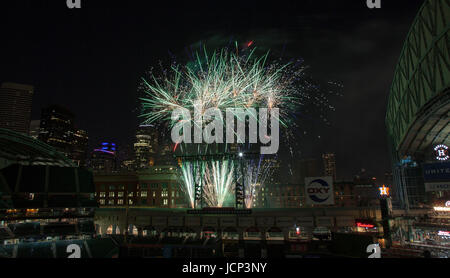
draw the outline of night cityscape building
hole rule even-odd
[[[32,101],[35,87],[28,85],[6,82],[1,84],[0,89],[0,128],[4,128],[25,134],[29,133],[32,105]]]
[[[103,142],[100,146],[93,150],[89,162],[89,168],[95,173],[111,173],[119,171],[117,155],[118,147],[115,143]]]
[[[154,126],[148,126],[140,125],[136,133],[136,141],[134,144],[135,159],[134,161],[137,169],[145,169],[151,166],[154,166],[158,149],[158,132]]]
[[[75,131],[74,124],[75,115],[66,108],[58,105],[52,105],[42,109],[41,115],[40,126],[39,140],[49,145],[55,147],[59,151],[63,153],[68,157],[71,155],[73,146],[73,136]]]
[[[123,207],[127,206],[154,208],[187,208],[187,201],[178,177],[179,173],[177,167],[155,165],[136,172],[129,172],[123,173],[119,172],[111,174],[101,173],[94,175],[94,181],[96,188],[96,197],[101,207]]]
[[[87,131],[75,128],[75,115],[66,108],[59,105],[52,105],[42,109],[39,134],[38,139],[54,147],[61,152],[74,161],[77,166],[86,166],[87,153],[88,149],[88,143],[89,139]]]
[[[352,13],[360,8],[334,2],[332,8],[353,20],[338,17],[344,29],[338,24],[327,31],[324,25],[337,22],[328,12],[275,12],[282,4],[271,5],[266,16],[261,5],[249,14],[245,8],[236,9],[222,34],[223,22],[207,31],[201,23],[190,32],[188,22],[169,30],[165,23],[150,25],[136,13],[120,13],[94,28],[90,16],[70,17],[69,26],[77,22],[87,29],[74,28],[62,33],[64,15],[56,27],[32,38],[33,52],[43,54],[34,59],[19,43],[22,37],[31,37],[23,28],[2,29],[9,39],[4,44],[9,52],[17,51],[2,74],[9,78],[21,75],[50,94],[39,96],[34,105],[42,109],[40,120],[31,120],[33,86],[4,82],[0,88],[0,258],[184,258],[270,259],[275,258],[450,258],[450,0],[423,0],[421,8],[401,7],[409,12],[392,16],[397,4],[363,12],[355,19]],[[279,152],[267,155],[260,152],[261,143],[173,143],[169,126],[192,121],[166,118],[173,109],[204,100],[202,109],[209,106],[270,107],[271,111],[294,107],[291,111],[281,111]],[[314,75],[350,81],[342,100],[335,100],[341,95],[326,95],[327,87],[315,82],[303,68],[295,74],[264,61],[288,59],[290,64],[303,64],[303,57],[292,63],[293,56],[303,56],[308,64],[326,64],[325,71],[314,65]],[[210,45],[233,42],[241,56],[229,56],[235,65],[228,70],[227,59],[193,56],[193,39],[206,39]],[[132,94],[144,64],[152,75],[160,71],[155,62],[170,44],[170,68],[159,62],[164,78],[142,79],[138,89],[146,88],[144,97]],[[80,40],[80,53],[63,60],[52,46],[52,33],[58,34],[57,41],[67,47],[62,53],[73,53],[71,46]],[[248,64],[259,51],[269,49],[275,56],[262,56],[250,71],[240,66],[240,57]],[[90,128],[78,129],[75,114],[61,105],[46,106],[54,101],[70,104],[74,111],[83,111],[79,120]],[[301,96],[277,93],[291,79],[301,84],[292,88]],[[135,126],[136,98],[141,101],[140,122],[156,124]],[[195,22],[197,15],[186,10],[169,18],[172,23],[185,15]],[[171,61],[184,50],[189,55],[186,66]],[[0,20],[17,20],[15,12],[6,11]],[[34,30],[43,27],[35,20],[35,27],[27,22],[18,25]],[[240,126],[250,134],[253,118],[249,115],[248,123]],[[344,271],[362,276],[367,274],[343,267]],[[69,103],[53,92],[66,92]],[[294,7],[308,7],[313,1],[304,1]],[[395,72],[388,94],[389,72]],[[296,273],[302,274],[300,263],[294,263]],[[212,23],[203,14],[198,21]],[[165,78],[173,68],[175,79]],[[103,36],[91,31],[98,28],[105,32]],[[255,18],[263,18],[264,25],[256,24]],[[334,108],[344,110],[334,118]],[[35,273],[47,271],[29,266]],[[294,41],[290,28],[301,40]],[[417,11],[408,34],[406,29]],[[336,153],[339,157],[339,176],[337,172]],[[260,133],[260,142],[270,137]],[[397,39],[399,35],[406,38],[404,44]],[[86,5],[83,13],[93,14]],[[262,126],[260,117],[253,126]],[[270,135],[276,132],[271,122]],[[383,108],[387,104],[383,126]],[[389,271],[381,267],[378,274]],[[188,79],[177,78],[187,73]],[[278,73],[287,77],[273,78]],[[114,68],[106,60],[114,60]],[[326,275],[316,268],[317,275]],[[352,24],[358,28],[345,29]]]
[[[328,154],[323,154],[322,157],[324,165],[324,172],[325,176],[329,176],[333,177],[334,180],[336,180],[336,165],[335,154],[333,153],[326,153]]]
[[[74,132],[72,140],[72,146],[71,157],[73,161],[74,161],[76,165],[85,167],[87,164],[86,160],[87,160],[88,145],[89,139],[87,131],[86,131],[79,129]]]

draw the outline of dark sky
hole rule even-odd
[[[68,10],[65,0],[16,0],[0,2],[0,82],[9,81],[35,85],[36,91],[33,102],[33,119],[39,119],[41,108],[51,104],[63,104],[75,113],[77,127],[88,130],[92,145],[104,140],[115,141],[122,146],[131,143],[138,120],[139,105],[137,88],[139,80],[146,70],[169,57],[169,51],[182,56],[186,47],[201,41],[213,46],[229,40],[254,41],[257,47],[272,49],[292,58],[302,57],[310,68],[307,73],[320,82],[335,81],[344,85],[343,96],[330,99],[337,111],[327,114],[332,126],[311,125],[310,136],[302,143],[303,157],[318,157],[323,152],[336,152],[338,177],[351,177],[363,167],[379,177],[390,168],[384,121],[387,98],[395,67],[411,24],[423,1],[409,0],[382,0],[382,8],[371,10],[366,7],[366,0],[340,1],[331,0],[259,1],[161,1],[157,5],[149,1],[128,1],[82,0],[82,10]]]

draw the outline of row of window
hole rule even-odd
[[[140,192],[130,192],[127,197],[134,197],[136,194],[136,197],[145,197],[149,196],[147,191],[142,191]],[[169,193],[167,190],[163,190],[162,192],[157,194],[157,192],[153,191],[152,193],[152,197],[156,197],[158,194],[158,197],[169,197]],[[113,198],[117,196],[117,197],[121,198],[123,197],[125,193],[123,192],[113,192],[109,192],[107,196]],[[180,192],[178,191],[172,191],[171,197],[172,195],[173,199],[175,197],[180,197]],[[107,194],[106,193],[108,192],[99,192],[99,194],[98,194],[100,198],[105,198]]]
[[[158,189],[161,184],[161,189],[168,189],[169,185],[168,183],[164,183],[160,184],[155,183],[147,184],[148,183],[143,183],[139,185],[138,184],[138,188],[146,190],[147,189]],[[105,191],[125,190],[125,186],[123,185],[106,185],[102,184],[104,185],[100,185],[100,190]]]
[[[124,204],[124,200],[122,199],[118,199],[116,203],[115,200],[108,200],[107,203],[105,199],[100,199],[99,201],[100,205],[107,205],[105,204],[112,205],[122,205]],[[167,206],[169,202],[169,200],[168,199],[163,199],[162,204],[162,205]],[[135,204],[133,200],[128,200],[130,206]],[[172,205],[174,205],[176,200],[172,199],[171,202]],[[153,205],[155,205],[155,199],[153,199]]]

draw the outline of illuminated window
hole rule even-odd
[[[115,192],[109,192],[109,197],[115,197]]]
[[[145,197],[146,199],[147,195],[147,191],[142,191],[141,193],[141,197]]]
[[[106,196],[106,192],[100,192],[100,196],[101,198],[105,198]]]
[[[130,192],[128,195],[128,197],[133,197],[134,196],[134,192]]]
[[[156,196],[156,192],[153,191],[152,197],[153,195],[154,199]]]
[[[133,205],[133,200],[129,200],[129,205]]]
[[[114,200],[109,200],[108,203],[108,205],[114,205]]]
[[[162,197],[168,197],[168,193],[169,194],[167,190],[168,189],[163,189],[162,193]]]
[[[117,205],[123,205],[124,202],[123,199],[119,199],[117,203],[119,204]]]
[[[105,205],[105,199],[100,199],[99,201],[101,205]]]
[[[118,197],[120,197],[120,198],[124,196],[124,192],[118,192]]]
[[[168,199],[164,199],[163,201],[163,205],[168,205]]]

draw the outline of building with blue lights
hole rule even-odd
[[[118,169],[117,153],[118,149],[116,143],[103,142],[100,146],[93,150],[90,161],[90,167],[94,172],[101,173],[111,173],[117,171]]]

